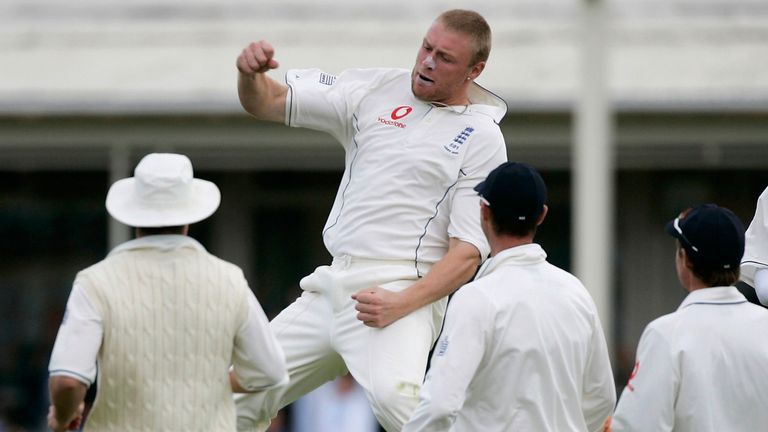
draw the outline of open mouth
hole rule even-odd
[[[434,82],[433,80],[421,74],[418,74],[419,79],[427,83],[433,84]]]

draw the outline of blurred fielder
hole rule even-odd
[[[136,228],[136,238],[113,249],[106,259],[78,273],[68,301],[66,313],[57,336],[49,366],[51,401],[48,423],[52,430],[61,431],[80,426],[84,395],[98,373],[98,395],[85,424],[85,430],[120,432],[130,430],[163,431],[235,431],[236,420],[232,391],[257,391],[286,382],[288,378],[283,353],[269,326],[265,315],[238,267],[209,254],[199,243],[186,235],[189,225],[209,217],[219,207],[220,191],[214,183],[194,178],[191,162],[186,156],[174,154],[150,154],[143,158],[135,169],[135,176],[117,181],[110,189],[106,201],[107,210],[116,220]]]
[[[678,240],[675,261],[679,282],[688,294],[677,311],[654,320],[646,327],[639,342],[634,370],[620,398],[612,423],[612,431],[672,431],[695,432],[750,431],[766,430],[768,423],[768,340],[768,310],[749,302],[733,285],[739,279],[739,266],[744,250],[744,228],[741,222],[730,210],[711,204],[705,204],[684,212],[666,225],[666,231]]]
[[[545,183],[537,171],[526,164],[509,162],[493,170],[485,181],[475,188],[482,198],[481,223],[491,247],[491,257],[480,270],[474,281],[458,290],[449,304],[444,329],[435,349],[419,405],[402,432],[433,431],[546,431],[598,431],[613,411],[616,398],[614,383],[605,340],[595,304],[584,286],[572,275],[548,263],[543,249],[533,241],[538,226],[547,215]]]
[[[489,250],[477,219],[478,197],[471,189],[495,167],[506,160],[506,147],[498,123],[506,112],[505,102],[473,82],[484,70],[490,49],[491,31],[483,17],[471,11],[451,10],[440,15],[425,34],[412,71],[397,69],[352,69],[335,76],[316,69],[288,70],[285,85],[271,79],[264,73],[278,67],[272,46],[264,41],[249,44],[238,58],[240,101],[247,112],[260,119],[324,131],[335,137],[345,149],[345,170],[322,236],[333,261],[330,266],[321,266],[299,282],[304,294],[271,322],[286,354],[291,379],[287,387],[238,399],[239,430],[265,429],[279,408],[348,370],[365,390],[377,418],[387,431],[398,431],[415,408],[430,349],[440,329],[447,295],[469,280]]]

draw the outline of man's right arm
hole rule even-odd
[[[263,41],[253,42],[243,49],[237,60],[237,67],[239,72],[238,87],[238,93],[241,104],[245,110],[257,119],[276,122],[285,122],[285,110],[288,87],[267,76],[266,72],[279,66],[278,62],[274,59],[274,49],[268,42]]]
[[[49,381],[50,396],[51,402],[48,417],[48,425],[51,430],[55,432],[71,430],[79,430],[84,408],[84,401],[88,386],[84,383],[74,378],[67,376],[52,376]]]
[[[593,319],[593,331],[590,343],[590,352],[583,379],[582,411],[589,431],[603,430],[608,418],[613,414],[616,402],[616,390],[606,342],[599,317],[595,315]]]
[[[463,407],[467,393],[485,356],[491,336],[495,315],[489,303],[484,296],[475,291],[461,289],[452,299],[446,312],[444,329],[435,347],[431,360],[431,365],[419,394],[419,402],[410,419],[403,428],[401,432],[424,432],[452,430],[458,413]]]

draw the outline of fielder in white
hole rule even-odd
[[[685,212],[667,224],[667,232],[678,239],[675,261],[678,278],[683,288],[689,293],[676,311],[652,321],[646,328],[639,342],[634,370],[620,398],[612,423],[612,431],[679,431],[684,432],[763,431],[768,423],[768,339],[768,310],[749,302],[733,285],[739,279],[739,265],[744,249],[744,226],[731,211],[713,204],[706,204]]]
[[[219,207],[220,193],[216,184],[193,177],[192,164],[186,156],[175,154],[150,154],[143,158],[135,169],[135,176],[117,181],[110,189],[106,201],[107,210],[116,220],[136,228],[137,238],[122,244],[111,251],[106,259],[78,273],[67,304],[67,309],[56,339],[49,366],[51,402],[47,425],[55,432],[77,428],[82,420],[83,398],[98,374],[98,395],[85,424],[85,430],[108,431],[235,431],[237,422],[231,391],[257,391],[287,382],[288,377],[283,353],[268,325],[268,321],[239,268],[210,254],[195,240],[187,236],[189,225],[209,217]]]
[[[755,214],[745,234],[745,251],[741,263],[741,279],[754,288],[756,295],[761,305],[768,307],[768,188],[766,188],[759,197],[757,202]]]
[[[595,431],[600,429],[613,410],[616,398],[614,383],[605,340],[595,304],[584,286],[572,275],[548,263],[543,248],[533,242],[537,226],[542,223],[547,213],[545,184],[538,172],[527,164],[508,162],[495,169],[476,189],[482,198],[481,212],[482,226],[491,246],[492,256],[481,268],[475,280],[458,291],[449,303],[444,329],[435,349],[417,410],[402,432],[433,431]]]
[[[414,410],[431,346],[439,333],[447,295],[469,280],[489,250],[477,217],[478,198],[472,188],[506,158],[506,148],[498,123],[507,111],[503,101],[473,82],[484,69],[490,49],[490,28],[481,16],[471,11],[455,10],[441,14],[429,29],[419,49],[413,70],[391,69],[352,69],[335,76],[316,69],[287,71],[285,85],[270,78],[264,73],[278,67],[272,46],[264,41],[249,44],[238,58],[240,103],[256,118],[324,131],[335,137],[346,151],[345,170],[322,236],[333,261],[330,266],[321,266],[300,282],[304,294],[271,322],[286,354],[291,384],[279,389],[238,399],[238,427],[242,430],[265,429],[279,408],[348,370],[365,390],[378,421],[389,431],[398,431]]]

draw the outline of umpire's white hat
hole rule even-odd
[[[193,178],[193,170],[191,162],[186,155],[163,153],[154,153],[145,156],[135,168],[134,177],[119,180],[111,186],[106,199],[106,208],[110,215],[120,222],[133,227],[151,228],[156,227],[182,226],[197,222],[207,218],[215,212],[220,202],[220,191],[214,183],[204,180]]]

